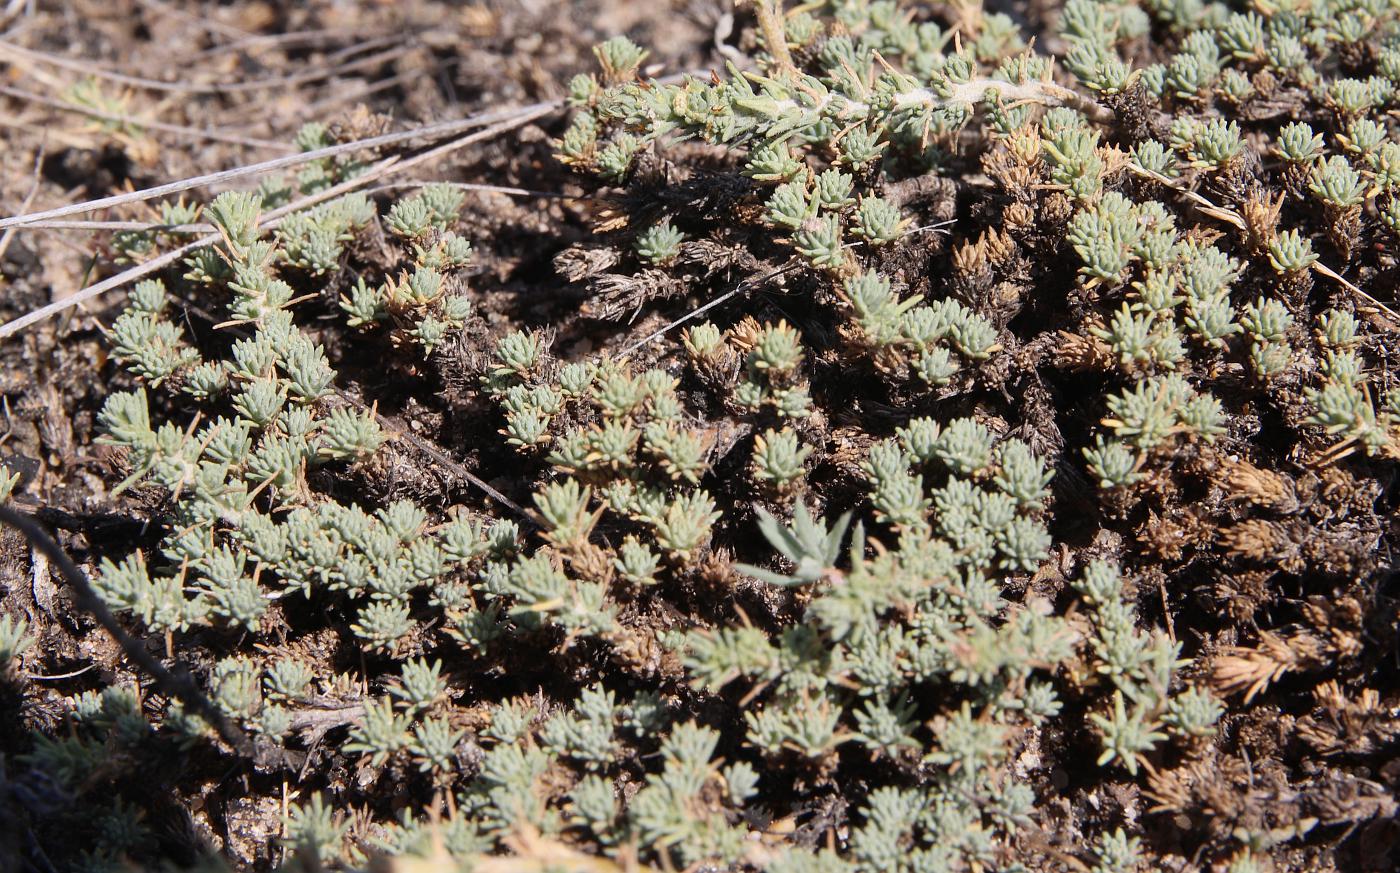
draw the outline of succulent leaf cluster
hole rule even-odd
[[[98,417],[119,485],[152,511],[151,540],[98,562],[95,589],[133,631],[197,654],[196,683],[242,730],[319,766],[288,770],[281,840],[300,869],[370,867],[382,853],[473,868],[510,853],[553,868],[754,869],[856,873],[1079,868],[1107,872],[1207,865],[1241,872],[1309,830],[1246,814],[1166,840],[1154,821],[1224,820],[1225,781],[1261,804],[1247,749],[1268,731],[1220,730],[1230,700],[1248,702],[1285,676],[1344,675],[1360,661],[1387,529],[1375,520],[1400,457],[1400,396],[1386,305],[1366,291],[1393,277],[1400,230],[1400,146],[1394,116],[1400,61],[1394,4],[1349,0],[1234,8],[1191,0],[1069,0],[1056,13],[1057,66],[1004,13],[889,2],[756,3],[755,53],[708,77],[646,78],[647,50],[620,36],[596,47],[597,70],[574,77],[551,150],[607,207],[577,217],[553,258],[560,294],[537,294],[536,276],[467,278],[474,256],[461,187],[429,182],[398,198],[349,194],[267,223],[266,212],[360,173],[353,161],[316,162],[296,178],[162,209],[166,226],[211,222],[221,242],[133,289],[106,333],[122,379]],[[71,699],[22,760],[88,804],[113,780],[102,764],[172,746],[194,758],[224,754],[210,726],[178,704],[117,686]],[[153,857],[155,839],[118,790],[84,863]],[[1079,847],[1048,844],[1060,793],[1095,809]],[[1297,731],[1339,755],[1356,724],[1335,706]],[[33,655],[25,620],[1,617],[0,670]],[[118,256],[135,261],[184,238],[172,229],[120,237]],[[309,125],[299,147],[329,145],[329,131]],[[211,332],[174,314],[197,301]],[[1295,97],[1306,111],[1287,121],[1275,107]],[[381,396],[408,425],[379,414]],[[0,467],[0,500],[16,484]]]

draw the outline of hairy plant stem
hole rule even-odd
[[[159,661],[142,642],[128,634],[92,587],[85,574],[34,519],[6,506],[0,506],[0,523],[17,530],[55,566],[72,589],[78,606],[94,618],[119,645],[127,658],[153,678],[162,692],[180,701],[188,711],[204,719],[235,752],[247,758],[266,761],[270,750],[260,748],[249,735],[231,721],[199,688],[187,672],[171,670]]]
[[[951,86],[951,94],[945,97],[929,89],[916,89],[899,96],[896,100],[897,107],[963,105],[974,106],[984,98],[988,92],[995,92],[1000,99],[1014,103],[1036,103],[1048,106],[1064,106],[1078,110],[1092,121],[1099,123],[1109,123],[1115,118],[1113,112],[1087,96],[1049,81],[1038,81],[1016,84],[993,79],[982,78],[963,83],[956,83]]]
[[[951,83],[947,95],[927,87],[914,88],[895,95],[891,109],[898,110],[921,108],[937,109],[958,106],[973,108],[985,98],[988,92],[995,92],[999,99],[1012,103],[1035,103],[1047,106],[1064,106],[1078,110],[1093,122],[1110,123],[1115,117],[1112,111],[1084,95],[1049,81],[1039,81],[1017,84],[989,78],[977,78],[964,83]],[[778,108],[799,111],[821,111],[836,98],[829,94],[812,103],[804,104],[792,99],[778,101]],[[840,107],[840,118],[853,120],[871,115],[871,103],[847,100]]]
[[[755,14],[767,47],[781,71],[795,74],[797,72],[788,48],[783,13],[781,8],[782,0],[754,0]]]

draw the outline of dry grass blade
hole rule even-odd
[[[301,48],[321,45],[336,40],[360,38],[366,36],[366,32],[352,29],[321,28],[277,33],[244,35],[229,42],[203,49],[181,61],[197,62],[235,52],[249,52],[270,48]],[[417,31],[410,31],[410,35],[416,35]]]
[[[8,0],[3,10],[0,10],[0,25],[8,25],[22,15],[32,17],[34,13],[34,0]],[[18,25],[7,31],[0,36],[10,36],[23,29],[26,22]]]
[[[0,94],[60,111],[82,115],[86,117],[189,138],[282,152],[291,152],[294,148],[283,142],[247,137],[139,118],[134,116],[116,115],[50,98],[21,89],[0,85]]]
[[[42,176],[41,170],[46,153],[42,145],[36,154],[32,172],[33,180],[30,189],[20,206],[20,211],[23,212],[29,208],[37,194]],[[0,262],[3,260],[15,233],[16,228],[8,228],[0,237]]]
[[[408,158],[391,157],[380,162],[360,176],[266,213],[260,220],[260,227],[272,228],[284,216],[367,185],[393,172],[397,172],[419,165],[466,146],[492,137],[554,111],[554,104],[540,104],[510,113],[503,113],[507,118],[485,129]],[[31,325],[171,264],[190,252],[217,242],[220,236],[210,234],[47,305],[0,326],[0,341]]]
[[[79,203],[35,213],[19,215],[0,220],[0,229],[90,212],[115,206],[157,198],[198,188],[271,172],[349,153],[399,144],[418,139],[436,139],[455,135],[463,131],[495,124],[505,124],[510,127],[525,123],[555,110],[563,104],[559,101],[548,101],[508,110],[496,110],[458,119],[327,147],[177,181],[141,190]]]
[[[802,266],[802,262],[795,260],[783,266],[760,276],[742,281],[733,288],[710,301],[690,311],[643,338],[630,344],[619,353],[619,357],[625,358],[640,348],[663,336],[671,330],[732,298],[743,291],[759,285]]]
[[[96,297],[105,292],[140,278],[179,260],[184,255],[217,241],[219,237],[211,235],[158,256],[142,264],[82,289],[67,297],[55,301],[39,309],[0,325],[0,340],[5,339],[32,325]]]
[[[171,225],[154,222],[107,220],[76,220],[57,219],[36,221],[22,226],[23,230],[75,230],[97,232],[136,231],[161,231],[171,233],[210,233],[215,230],[214,226],[206,223]],[[478,183],[454,183],[431,182],[424,180],[411,180],[375,186],[367,190],[367,194],[418,188],[431,184],[450,187],[469,192],[498,193],[515,197],[575,200],[586,200],[595,199],[595,195],[566,193]],[[10,228],[7,232],[11,232],[21,228]]]
[[[169,225],[156,222],[84,220],[60,220],[38,221],[33,223],[7,229],[7,235],[18,230],[75,230],[97,232],[140,231],[161,231],[173,233],[210,233],[215,229],[212,225],[204,223]]]
[[[555,199],[586,200],[597,199],[595,195],[582,194],[578,195],[505,186],[475,183],[439,182],[431,182],[424,180],[410,180],[373,187],[368,193],[373,193],[422,187],[429,184],[449,187],[468,192],[498,193],[513,196]]]
[[[451,457],[431,442],[418,436],[402,423],[372,410],[377,422],[394,437],[401,439],[483,493],[496,502],[512,511],[532,527],[539,527],[539,522],[524,508]],[[364,404],[344,394],[339,394],[344,401],[360,409],[367,409]]]
[[[1129,163],[1126,168],[1135,175],[1152,180],[1173,190],[1197,206],[1198,210],[1208,216],[1229,224],[1243,232],[1248,228],[1243,216],[1236,211],[1219,206],[1197,192],[1184,188],[1179,182],[1161,174]],[[1395,321],[1381,323],[1393,330],[1400,329],[1400,315],[1320,261],[1312,263],[1312,271],[1336,282]]]
[[[372,55],[291,75],[250,81],[209,84],[161,81],[112,71],[86,61],[53,55],[24,48],[8,42],[0,42],[0,54],[84,74],[130,87],[147,90],[192,95],[215,95],[274,90],[317,81],[389,62],[410,50],[402,44]],[[376,39],[358,44],[338,54],[343,56],[401,41],[399,36]]]

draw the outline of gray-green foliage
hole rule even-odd
[[[17,618],[4,614],[0,619],[0,670],[7,670],[28,650],[32,648],[36,641],[29,633],[29,623],[23,618]]]
[[[1061,501],[1150,525],[1135,500],[1179,465],[1206,469],[1249,437],[1271,392],[1296,398],[1287,426],[1375,460],[1395,457],[1400,390],[1372,378],[1373,334],[1342,304],[1313,320],[1306,298],[1349,220],[1400,230],[1400,156],[1386,121],[1400,72],[1390,11],[1342,0],[1291,11],[1236,12],[1195,2],[1069,0],[1058,13],[1065,67],[1086,91],[1067,90],[1006,15],[982,10],[955,26],[892,2],[804,4],[784,19],[786,43],[713,76],[643,81],[645,50],[619,36],[597,47],[598,71],[570,81],[559,159],[621,203],[643,203],[615,239],[590,238],[612,287],[639,288],[635,314],[683,296],[716,305],[670,336],[579,335],[506,313],[467,281],[473,246],[461,235],[462,189],[430,183],[388,205],[353,194],[263,225],[265,211],[358,173],[353,162],[317,162],[294,181],[162,208],[167,225],[211,221],[222,240],[163,279],[139,283],[108,330],[113,356],[139,384],[110,394],[98,424],[129,474],[121,484],[164,507],[155,547],[100,558],[94,587],[133,629],[204,647],[198,680],[222,712],[263,739],[299,750],[309,737],[328,766],[288,799],[282,841],[324,864],[362,864],[374,850],[470,864],[523,842],[665,867],[879,872],[1019,869],[1039,852],[1044,783],[1025,777],[1061,744],[1090,739],[1104,779],[1130,779],[1214,739],[1224,708],[1184,655],[1197,642],[1138,612],[1137,567],[1089,556],[1133,552],[1120,536],[1081,542],[1075,519],[1051,524]],[[207,751],[209,727],[174,703],[114,694],[80,699],[25,760],[71,789],[98,784],[104,754],[170,737]],[[352,375],[393,361],[406,395],[439,414],[447,442],[469,432],[463,464],[499,470],[524,519],[459,490],[402,481],[430,465],[392,440]],[[981,158],[985,178],[952,186],[963,201],[992,185],[980,236],[946,248],[922,238],[920,181]],[[1235,111],[1256,97],[1264,73],[1326,106],[1336,124],[1271,126],[1269,167],[1250,164],[1259,126]],[[1114,813],[1084,824],[1080,867],[1108,873],[1147,864],[1139,823]],[[1284,224],[1230,222],[1252,179],[1278,173],[1291,199]],[[691,214],[656,165],[733,185],[732,213]],[[845,803],[812,851],[777,826],[834,786]],[[1331,46],[1366,44],[1378,71],[1367,80],[1330,75]],[[174,303],[196,294],[228,333],[224,343],[191,334]],[[788,277],[722,298],[710,282],[767,262]],[[1067,302],[1071,313],[1055,343],[1025,342],[1024,323]],[[101,852],[139,851],[145,838],[119,807]],[[137,259],[183,235],[167,229],[122,237],[119,255]],[[26,625],[0,618],[0,663],[27,655]],[[1138,100],[1173,119],[1129,136],[1122,120]],[[1205,232],[1171,187],[1248,238]],[[1083,407],[1048,367],[1090,372]],[[1157,64],[1133,68],[1154,28],[1172,35]],[[1025,279],[1058,257],[1052,297]],[[1320,206],[1329,232],[1295,221],[1299,204]],[[308,126],[300,147],[329,144],[326,128]],[[376,790],[405,798],[398,816],[388,814]],[[1199,199],[1236,193],[1227,210]]]
[[[0,463],[0,504],[5,503],[14,493],[20,482],[21,478],[20,473],[16,472],[11,472],[9,468]]]
[[[672,225],[669,218],[646,229],[636,239],[635,248],[640,258],[654,265],[664,265],[674,260],[680,251],[680,246],[684,239],[684,234]]]

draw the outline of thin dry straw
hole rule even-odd
[[[169,233],[209,233],[215,230],[213,225],[205,223],[171,225],[154,222],[107,220],[77,220],[58,219],[29,222],[22,227],[26,230],[77,230],[97,232],[138,231],[159,231]],[[375,186],[367,190],[368,194],[397,190],[420,188],[429,185],[443,185],[469,192],[499,193],[511,196],[548,199],[582,200],[597,199],[597,195],[587,194],[574,194],[477,183],[437,182],[426,180],[409,180]]]
[[[36,213],[19,215],[0,220],[0,229],[27,224],[36,221],[60,218],[133,202],[143,201],[196,188],[269,172],[361,150],[386,146],[422,138],[441,138],[474,128],[523,118],[528,121],[565,106],[562,98],[510,109],[479,113],[465,118],[428,125],[269,160],[232,169],[190,178],[146,189],[70,205]],[[698,74],[693,71],[666,76],[656,81],[665,84]]]
[[[352,179],[274,210],[261,217],[259,227],[273,227],[284,216],[364,186],[392,172],[397,172],[428,161],[454,150],[513,128],[553,111],[555,104],[537,104],[512,113],[495,113],[507,118],[486,129],[450,142],[410,158],[389,157],[365,173]],[[165,267],[191,252],[219,241],[219,235],[210,234],[106,279],[0,326],[0,340],[6,339],[27,327],[115,288]],[[25,217],[33,222],[47,217],[41,213]],[[270,161],[263,164],[273,164],[279,161]],[[57,210],[69,215],[73,212]]]
[[[725,302],[748,288],[759,286],[802,265],[801,261],[795,260],[760,276],[744,280],[730,290],[665,325],[652,333],[628,345],[619,353],[619,357],[625,357],[684,323]],[[906,230],[900,238],[927,231],[946,232],[946,228],[956,222],[949,220]],[[858,242],[848,243],[843,247],[848,248],[863,244]]]
[[[31,222],[59,218],[166,196],[209,185],[215,185],[362,150],[394,145],[417,139],[446,137],[468,130],[502,122],[516,121],[522,123],[552,111],[562,105],[559,100],[528,105],[520,108],[480,113],[466,118],[432,124],[406,131],[391,133],[278,158],[135,191],[0,220],[0,229],[25,225]]]
[[[42,142],[35,156],[32,173],[33,180],[30,190],[19,207],[21,211],[27,210],[37,195],[42,177],[42,168],[47,152],[45,146]],[[16,228],[8,228],[0,236],[0,261],[2,261],[16,231]]]
[[[134,127],[196,139],[221,142],[248,147],[288,152],[294,150],[288,143],[241,136],[145,119],[134,116],[118,115],[53,99],[18,88],[0,85],[0,94],[58,110],[110,122],[125,124]]]
[[[401,42],[401,37],[395,36],[366,41],[341,51],[336,55],[343,56],[386,45],[394,46],[376,54],[288,76],[241,82],[206,84],[161,81],[115,72],[85,61],[35,51],[7,42],[0,42],[0,53],[92,76],[130,87],[157,91],[199,95],[213,95],[272,90],[324,79],[337,75],[383,64],[395,59],[407,51],[408,47],[394,44]]]

